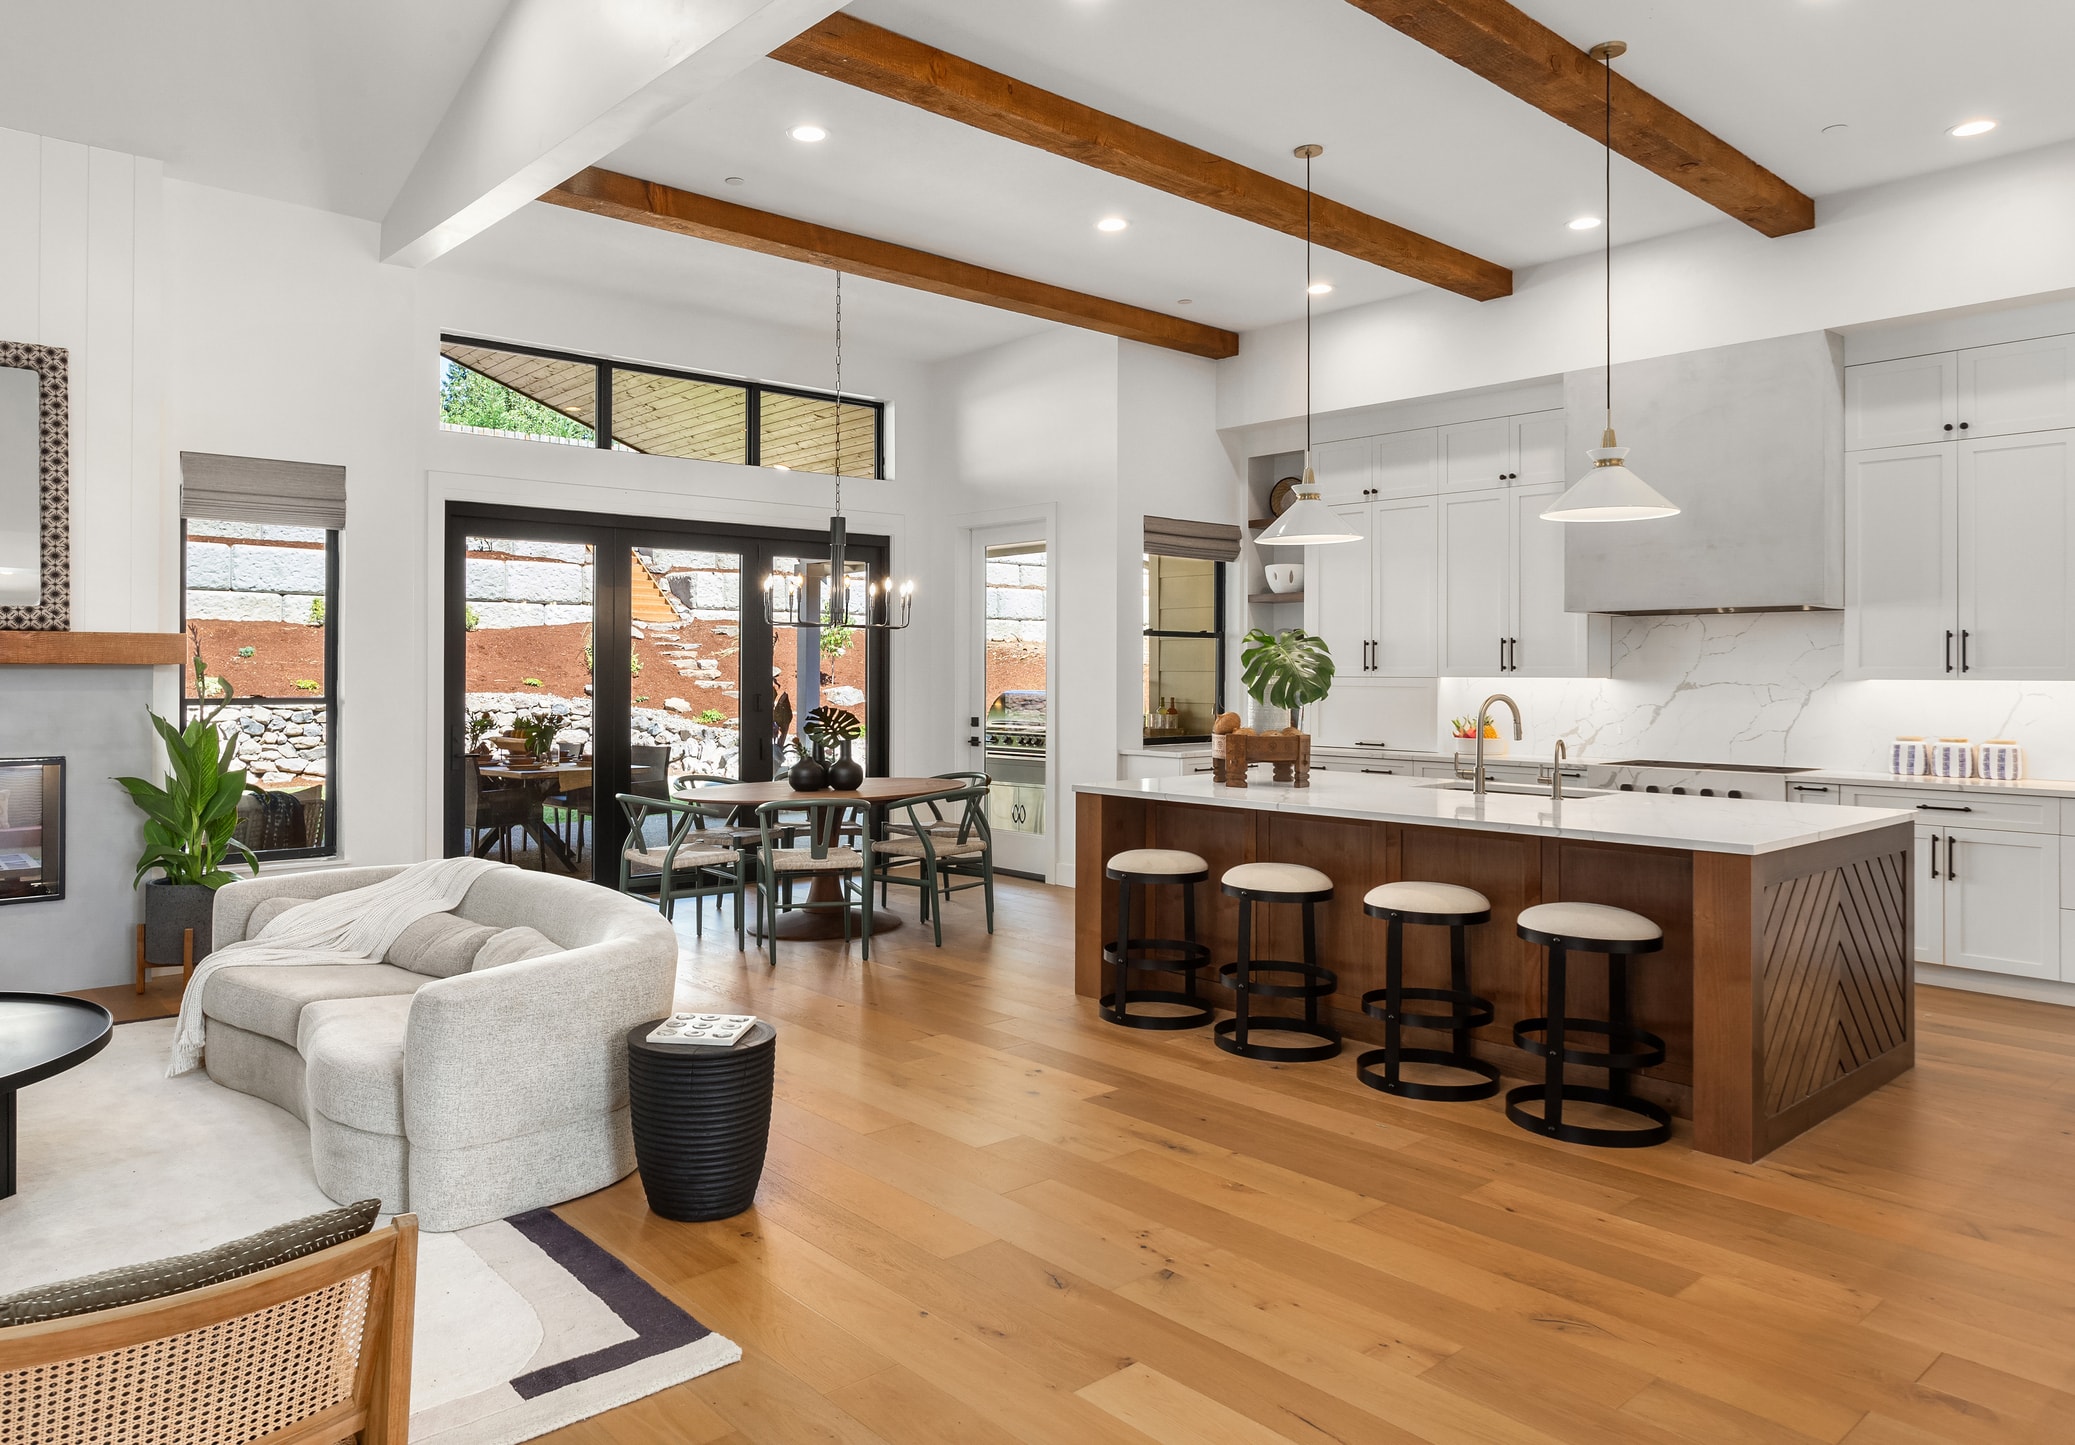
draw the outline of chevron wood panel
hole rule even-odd
[[[1765,889],[1763,973],[1764,1088],[1767,1113],[1775,1115],[1909,1040],[1911,1027],[1906,923],[1908,854],[1898,852],[1784,880]]]

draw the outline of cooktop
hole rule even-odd
[[[1608,766],[1690,771],[1715,771],[1786,775],[1810,772],[1816,769],[1805,766],[1771,765],[1655,760],[1621,760]]]

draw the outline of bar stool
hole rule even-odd
[[[1335,1057],[1343,1047],[1339,1031],[1321,1018],[1319,1002],[1338,990],[1337,974],[1317,964],[1315,906],[1333,898],[1333,884],[1329,875],[1304,865],[1260,862],[1235,866],[1221,876],[1221,892],[1239,900],[1237,960],[1220,966],[1220,977],[1236,992],[1235,1015],[1213,1025],[1217,1047],[1248,1059],[1306,1063]],[[1302,906],[1302,959],[1298,961],[1253,959],[1252,910],[1256,903],[1294,903]],[[1254,1015],[1250,1007],[1253,996],[1303,1000],[1303,1016]],[[1309,1034],[1324,1042],[1283,1047],[1252,1042],[1252,1032]],[[1258,974],[1294,976],[1295,982],[1262,982]]]
[[[1506,1096],[1506,1114],[1518,1126],[1562,1141],[1604,1148],[1633,1148],[1657,1145],[1670,1137],[1670,1117],[1664,1109],[1629,1092],[1629,1074],[1663,1062],[1666,1050],[1662,1038],[1629,1024],[1626,958],[1662,949],[1662,928],[1640,914],[1610,906],[1571,901],[1535,905],[1518,914],[1518,936],[1547,948],[1548,1017],[1523,1019],[1513,1028],[1516,1046],[1545,1059],[1545,1082],[1511,1089]],[[1608,957],[1609,1020],[1566,1017],[1567,954],[1572,951],[1602,953]],[[1647,1121],[1642,1128],[1596,1127],[1565,1123],[1562,1116],[1565,1101],[1603,1105]],[[1564,1063],[1608,1070],[1606,1088],[1563,1082]],[[1605,1050],[1573,1049],[1568,1037],[1575,1032],[1604,1038]],[[1540,1098],[1542,1113],[1531,1113],[1523,1106]]]
[[[1112,966],[1111,989],[1099,998],[1099,1013],[1105,1020],[1125,1027],[1154,1030],[1174,1030],[1204,1026],[1215,1018],[1215,1007],[1198,997],[1197,971],[1211,962],[1208,948],[1196,939],[1194,885],[1209,879],[1208,865],[1201,856],[1181,850],[1141,849],[1118,853],[1106,861],[1105,876],[1118,882],[1117,943],[1103,947],[1103,963]],[[1179,884],[1183,891],[1183,938],[1179,940],[1131,937],[1132,889]],[[1131,988],[1131,974],[1135,968],[1183,972],[1185,990]],[[1181,1006],[1189,1012],[1163,1015],[1134,1014],[1129,1007],[1134,1003],[1155,1003]],[[1143,914],[1150,928],[1150,899]],[[1176,955],[1171,958],[1154,958],[1155,952]]]
[[[1474,889],[1445,883],[1401,881],[1379,885],[1364,895],[1364,914],[1388,920],[1385,987],[1362,995],[1363,1012],[1385,1023],[1385,1046],[1362,1053],[1356,1061],[1357,1078],[1367,1086],[1396,1096],[1437,1101],[1468,1101],[1489,1098],[1499,1091],[1499,1071],[1494,1063],[1474,1057],[1469,1048],[1469,1031],[1493,1022],[1493,1003],[1473,993],[1469,987],[1465,927],[1490,921],[1489,899]],[[1403,985],[1403,933],[1406,923],[1450,928],[1451,968],[1449,988],[1408,988]],[[1401,1076],[1402,1063],[1439,1065],[1479,1076],[1477,1082],[1452,1084],[1409,1081]],[[1401,1043],[1404,1028],[1445,1031],[1452,1035],[1450,1049],[1408,1048]],[[1406,1001],[1447,1004],[1447,1012],[1407,1012]]]

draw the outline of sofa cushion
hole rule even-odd
[[[311,1004],[304,1012],[297,1045],[305,1060],[305,1091],[310,1108],[337,1122],[368,1133],[391,1135],[404,1134],[403,1095],[404,1047],[412,998],[407,995],[326,1000]]]
[[[266,926],[283,913],[310,900],[289,896],[277,896],[262,900],[252,910],[247,919],[245,937],[256,938]]]
[[[380,1209],[380,1200],[369,1199],[279,1225],[205,1251],[117,1268],[65,1281],[36,1286],[0,1298],[0,1327],[37,1323],[163,1298],[253,1274],[368,1234]]]
[[[517,926],[497,933],[482,945],[476,954],[472,968],[476,971],[565,951],[561,946],[530,926]]]
[[[424,916],[406,927],[388,947],[386,962],[428,977],[446,978],[468,971],[479,950],[499,932],[498,927],[468,921],[449,912]]]
[[[385,963],[330,965],[226,965],[208,977],[203,998],[203,1015],[296,1047],[298,1024],[305,1007],[317,1001],[399,995],[406,998],[428,981],[424,976]]]

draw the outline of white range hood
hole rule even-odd
[[[1638,522],[1564,524],[1566,610],[1634,614],[1837,609],[1843,606],[1843,342],[1826,332],[1810,333],[1619,364],[1614,379],[1620,439],[1649,483],[1682,510],[1676,517]],[[1604,371],[1593,369],[1564,376],[1570,455],[1567,475],[1580,475],[1589,464],[1584,451],[1604,427]]]

